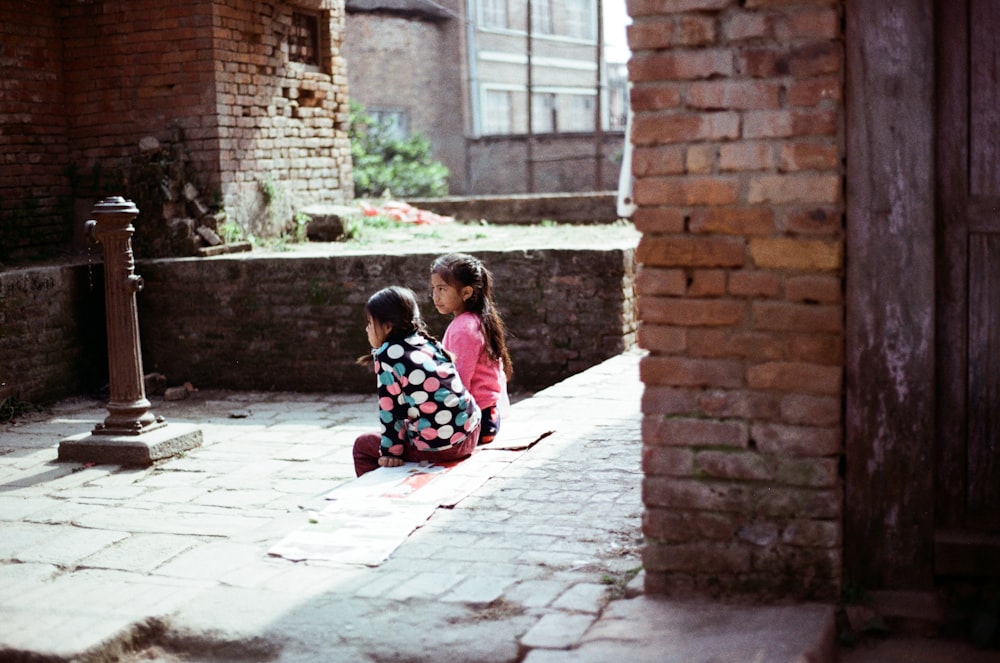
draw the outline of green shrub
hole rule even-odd
[[[374,198],[390,195],[401,198],[412,197],[440,197],[448,194],[447,179],[449,172],[448,168],[431,158],[429,141],[417,132],[402,139],[393,136],[388,125],[377,122],[357,102],[351,102],[349,130],[352,157],[355,194],[355,198]]]

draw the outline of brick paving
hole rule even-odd
[[[71,399],[0,428],[0,660],[98,661],[102,660],[219,661],[223,660],[560,662],[565,661],[722,661],[734,646],[754,655],[741,660],[794,661],[803,655],[830,659],[832,607],[799,605],[795,620],[778,608],[716,607],[630,597],[641,587],[641,493],[638,353],[625,353],[515,404],[513,416],[523,421],[556,422],[556,430],[451,509],[440,508],[378,567],[291,561],[266,554],[270,547],[308,522],[308,509],[322,492],[354,477],[350,450],[355,436],[374,427],[374,395],[198,392],[185,401],[154,402],[154,411],[171,422],[198,424],[205,438],[201,447],[146,469],[55,461],[58,440],[89,430],[107,414],[100,402]],[[698,634],[686,635],[692,614],[700,615]],[[781,629],[761,631],[761,624],[783,621]]]

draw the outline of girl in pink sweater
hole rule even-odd
[[[506,329],[493,301],[493,276],[480,260],[468,254],[452,253],[440,257],[432,263],[431,274],[432,298],[439,313],[454,315],[442,339],[445,349],[452,354],[459,375],[482,411],[482,426],[479,444],[492,442],[499,430],[501,418],[509,412],[507,382],[512,374],[512,366],[505,339]]]

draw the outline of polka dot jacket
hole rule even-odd
[[[480,423],[481,411],[463,384],[453,363],[445,354],[441,346],[418,332],[404,338],[391,337],[373,352],[377,383],[381,432],[381,455],[402,456],[405,443],[422,451],[430,451],[446,449],[461,443]]]

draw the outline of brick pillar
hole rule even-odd
[[[647,592],[674,594],[751,594],[770,597],[835,598],[840,585],[842,485],[837,469],[842,451],[843,298],[843,51],[840,1],[629,0],[633,123],[635,224],[643,234],[638,250],[639,342],[650,354],[642,361],[645,567]]]

